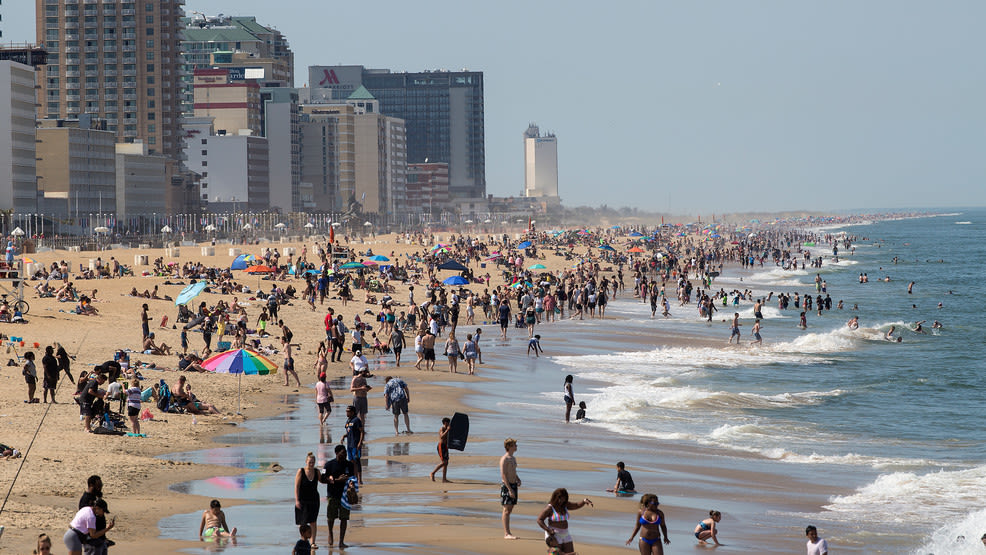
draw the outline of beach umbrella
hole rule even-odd
[[[430,249],[432,251],[436,251],[441,249],[445,249],[447,246],[448,245],[440,244],[441,243],[437,244]]]
[[[525,241],[519,244],[518,244],[516,248],[519,249],[525,249],[531,246],[533,244],[529,241]]]
[[[172,232],[172,228],[169,226],[166,225],[162,227],[160,231],[162,233],[170,233]]]
[[[308,229],[311,229],[315,227],[315,225],[310,222],[306,224],[305,225],[304,227]]]
[[[470,220],[465,220],[464,223],[466,224],[470,224],[474,223],[473,220],[469,219]]]
[[[367,221],[365,221],[362,225],[368,227],[374,225],[371,222]]]
[[[274,227],[278,229],[283,229],[287,227],[286,224],[282,223],[277,223]]]
[[[333,227],[338,227],[342,225],[342,223],[340,222],[332,222],[331,225]]]
[[[104,226],[100,226],[93,229],[94,232],[99,233],[107,233],[111,230],[110,229]],[[21,235],[23,235],[23,232],[21,232]]]
[[[240,385],[243,374],[252,375],[265,375],[277,373],[277,365],[262,355],[254,351],[246,349],[237,349],[215,354],[201,363],[206,370],[218,373],[238,374],[237,413],[240,414]]]
[[[231,270],[244,270],[253,264],[250,264],[254,262],[258,259],[254,255],[250,254],[241,254],[235,258],[230,267]]]
[[[11,232],[11,235],[17,236],[21,236],[25,235],[25,232],[18,226],[19,227],[15,227]]]
[[[252,229],[252,225],[248,223],[241,228],[244,230],[248,230]]]
[[[255,273],[271,273],[276,271],[275,269],[268,266],[262,265],[255,265],[246,268],[245,271],[252,274]]]
[[[538,263],[539,264],[534,264],[528,267],[529,270],[544,269],[546,269],[546,266]]]
[[[33,264],[37,262],[35,260],[28,257],[23,257],[23,263],[28,264]]]
[[[639,232],[635,231],[629,234],[630,237],[639,237],[643,236],[643,234]]]
[[[449,260],[437,266],[437,269],[442,270],[464,271],[468,268],[456,260]]]
[[[618,225],[614,225],[609,228],[615,230],[621,229],[620,228],[620,226]]]
[[[513,288],[528,287],[532,287],[532,283],[526,281],[520,282],[522,281],[519,281],[509,286]]]
[[[185,305],[186,304],[197,296],[206,288],[207,283],[204,279],[203,281],[194,282],[184,288],[177,296],[175,300],[175,306]]]
[[[343,264],[339,267],[342,269],[356,269],[362,268],[366,267],[362,264],[358,262],[348,262]]]
[[[641,248],[635,246],[629,249],[628,248],[628,252],[637,253],[641,253],[645,251]]]
[[[485,218],[484,223],[492,223],[492,220],[490,219],[486,219]]]
[[[443,280],[443,284],[450,285],[465,285],[469,283],[468,280],[460,276],[452,276]]]
[[[362,262],[362,265],[367,266],[373,266],[378,264],[375,261],[371,260],[367,260]]]
[[[598,248],[601,250],[611,251],[615,251],[615,250],[612,246],[608,245],[600,245]]]
[[[369,260],[380,262],[385,262],[391,260],[389,258],[383,255],[376,255],[369,257]]]
[[[212,224],[208,224],[204,229],[205,231],[212,232],[217,230],[216,226]]]

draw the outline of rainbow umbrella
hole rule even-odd
[[[28,257],[23,257],[23,262],[27,264],[32,264],[36,263],[36,261]]]
[[[240,414],[240,385],[243,374],[252,375],[265,375],[277,373],[277,365],[262,355],[254,351],[246,349],[237,349],[223,352],[212,356],[201,363],[206,370],[218,373],[238,374],[237,414]]]

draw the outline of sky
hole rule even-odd
[[[667,1],[505,0],[490,2],[380,0],[373,3],[329,3],[313,0],[186,0],[185,12],[251,16],[284,32],[296,57],[296,87],[305,85],[308,65],[354,64],[394,70],[462,69],[485,72],[487,193],[518,196],[523,188],[523,133],[531,121],[558,136],[559,192],[565,205],[604,205],[674,213],[804,210],[912,209],[986,205],[986,32],[986,3],[979,0],[915,1],[910,0],[752,1]],[[3,41],[34,41],[34,1],[12,0],[1,5]]]

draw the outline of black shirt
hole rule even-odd
[[[352,463],[347,460],[333,459],[325,463],[323,477],[327,481],[329,476],[333,477],[334,483],[329,483],[327,492],[329,497],[337,499],[341,499],[344,492],[345,485],[344,474],[347,478],[354,475]]]
[[[626,491],[635,490],[635,485],[633,480],[629,472],[625,470],[621,470],[623,471],[618,471],[618,480],[620,483],[620,489]]]
[[[81,394],[80,401],[83,406],[91,406],[97,397],[97,393],[99,388],[99,384],[97,379],[95,378],[88,380]]]

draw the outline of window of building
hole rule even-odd
[[[151,64],[146,64],[146,70],[147,72],[151,72],[155,71],[155,66],[152,62]]]
[[[154,60],[154,52],[152,51],[147,51],[145,56],[148,61]]]
[[[147,115],[147,119],[150,120],[156,120],[156,113],[154,112],[149,112]],[[149,100],[148,104],[149,104],[148,108],[154,108],[154,102]]]
[[[147,138],[148,144],[153,145],[157,144],[156,143],[156,138],[155,136],[151,136]],[[148,132],[153,132],[151,131],[150,131]]]
[[[145,35],[148,36],[153,36],[154,34],[154,28],[152,27],[147,27],[145,30]]]
[[[152,15],[147,15],[145,18],[145,23],[149,25],[154,23],[154,16]]]
[[[201,139],[201,144],[205,145],[206,144],[208,143],[208,140],[206,139]]]
[[[156,133],[156,124],[148,124],[147,129],[148,133]]]
[[[202,178],[206,178],[208,176],[208,172],[206,171],[204,172],[202,172],[201,175]]]
[[[146,78],[146,83],[150,85],[151,84],[155,84],[155,79],[153,75],[148,75]]]
[[[148,88],[150,89],[147,89],[147,96],[152,97],[156,95],[156,89],[152,88]]]
[[[146,40],[145,45],[146,48],[150,49],[154,48],[154,41],[152,40]]]
[[[208,154],[208,150],[204,149],[200,151],[202,156],[207,156]]]

